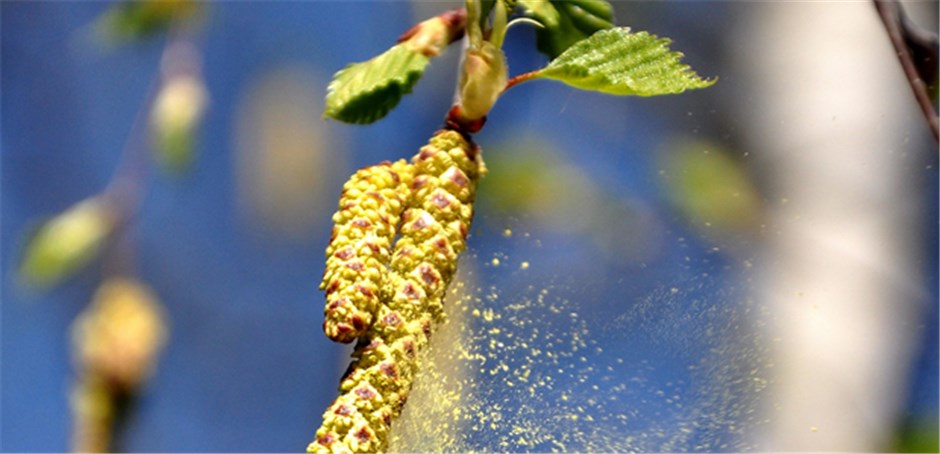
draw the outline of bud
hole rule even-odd
[[[466,50],[459,86],[459,96],[457,104],[458,110],[457,114],[459,122],[471,122],[484,118],[493,106],[505,87],[508,79],[508,69],[503,52],[495,45],[484,40],[478,48],[471,47]]]

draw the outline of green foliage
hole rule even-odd
[[[432,18],[413,28],[407,39],[371,60],[350,65],[337,73],[328,88],[324,116],[350,123],[367,124],[382,118],[400,102],[402,96],[409,93],[420,78],[430,59],[465,31],[470,43],[462,69],[458,102],[452,112],[457,121],[476,121],[483,118],[507,86],[500,48],[506,31],[508,8],[519,8],[523,14],[540,22],[544,26],[539,31],[539,49],[556,58],[543,69],[522,75],[508,82],[509,86],[535,78],[554,79],[578,88],[618,95],[654,96],[710,86],[715,80],[704,80],[680,60],[683,54],[669,50],[670,40],[643,32],[631,34],[627,28],[612,28],[613,9],[607,0],[520,0],[510,1],[478,0],[467,3],[467,24],[464,30],[438,18]],[[494,48],[492,54],[500,58],[482,58],[483,41]],[[491,27],[479,25],[478,20],[487,25],[487,11],[492,13]],[[502,77],[489,77],[497,73]]]
[[[54,285],[82,267],[95,257],[114,226],[114,217],[108,205],[99,199],[89,199],[79,203],[43,224],[28,241],[21,264],[21,275],[31,284],[45,287]]]
[[[352,64],[336,73],[328,88],[324,115],[347,123],[368,124],[381,119],[398,104],[403,96],[409,93],[420,78],[429,62],[429,57],[410,48],[403,43],[394,46],[382,54],[367,61]]]
[[[663,164],[662,180],[671,203],[676,208],[697,227],[707,226],[706,235],[718,233],[740,233],[755,229],[760,223],[762,212],[760,193],[741,162],[733,158],[731,152],[719,144],[703,140],[681,140],[673,143],[664,154],[666,158]]]
[[[940,432],[937,419],[927,416],[909,416],[902,421],[900,426],[896,430],[892,444],[886,451],[890,451],[902,453],[935,453],[940,452]]]
[[[704,88],[712,85],[716,80],[703,80],[687,65],[679,63],[683,54],[669,50],[670,40],[643,32],[631,34],[628,28],[616,28],[598,32],[572,46],[544,68],[536,72],[532,78],[544,78],[557,80],[577,88],[617,95],[651,96],[680,93],[688,89]]]
[[[171,173],[178,174],[184,172],[191,166],[194,159],[194,148],[195,134],[193,130],[181,128],[164,129],[155,132],[154,145],[157,160],[161,166]]]
[[[558,56],[574,44],[592,35],[598,31],[614,27],[613,9],[609,2],[604,0],[519,0],[525,14],[541,22],[545,27],[537,31],[537,48],[551,59]]]
[[[522,9],[524,15],[535,19],[547,28],[556,28],[560,20],[560,16],[558,12],[549,0],[519,0],[518,4]]]
[[[166,170],[172,173],[180,173],[188,169],[194,159],[194,151],[197,131],[205,111],[208,100],[207,92],[201,79],[190,75],[174,76],[166,81],[159,91],[151,110],[151,137],[156,160]]]
[[[98,20],[96,25],[99,35],[106,41],[116,43],[123,43],[132,42],[147,38],[170,28],[173,21],[190,18],[201,6],[196,2],[185,0],[145,0],[141,1],[130,1],[118,3],[110,7]]]

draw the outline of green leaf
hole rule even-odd
[[[548,0],[536,1],[529,1],[521,2],[524,9],[524,13],[540,21],[546,28],[537,30],[537,48],[551,59],[556,57],[574,44],[592,35],[598,31],[614,27],[613,20],[613,8],[607,0]]]
[[[679,62],[683,54],[668,49],[671,40],[642,32],[630,34],[628,27],[599,31],[590,37],[575,44],[544,68],[536,72],[532,78],[543,78],[557,80],[577,88],[617,95],[651,96],[680,93],[688,89],[704,88],[711,85],[716,81],[702,79],[687,65]]]
[[[397,105],[403,96],[411,92],[413,87],[420,78],[429,62],[429,57],[413,50],[403,43],[394,46],[382,54],[367,61],[352,64],[336,73],[328,88],[325,115],[344,122],[359,124],[369,124],[382,118]]]
[[[524,15],[535,19],[548,28],[553,28],[558,26],[560,18],[559,13],[549,0],[519,0],[518,4],[522,9]]]
[[[27,243],[21,265],[21,273],[31,284],[43,287],[47,287],[55,284],[87,264],[91,259],[95,257],[114,227],[115,217],[109,205],[99,198],[91,198],[81,202],[43,224]]]
[[[177,75],[165,81],[152,105],[150,121],[154,155],[157,160],[165,170],[178,174],[188,169],[194,159],[194,148],[197,131],[204,115],[208,99],[207,91],[201,78],[190,75]]]
[[[95,25],[99,37],[108,43],[117,44],[130,43],[145,39],[170,29],[174,21],[191,19],[202,6],[199,2],[188,0],[173,1],[155,0],[129,1],[117,3],[108,8],[97,20]]]

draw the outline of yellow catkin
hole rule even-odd
[[[387,269],[390,259],[391,243],[396,233],[408,188],[412,180],[412,166],[403,160],[393,163],[384,163],[359,170],[345,184],[340,198],[338,211],[333,215],[334,226],[331,240],[326,252],[327,259],[321,289],[326,291],[326,300],[323,329],[326,335],[334,341],[348,343],[363,335],[371,325],[376,311],[380,303],[380,293],[387,274]]]
[[[414,177],[410,185],[401,227],[382,295],[385,304],[378,306],[374,324],[360,341],[353,355],[354,359],[340,386],[341,394],[327,410],[315,441],[308,446],[308,452],[376,452],[386,449],[391,421],[399,415],[411,388],[418,366],[418,356],[427,344],[433,321],[442,317],[442,301],[447,286],[456,271],[457,255],[465,248],[471,220],[477,180],[486,172],[479,149],[457,132],[445,130],[437,133],[413,159]]]
[[[74,452],[108,452],[110,447],[111,429],[119,415],[121,400],[133,396],[155,368],[157,356],[165,343],[167,332],[163,311],[155,296],[142,283],[126,278],[110,278],[102,284],[89,307],[81,313],[72,326],[73,355],[79,375],[77,384],[70,395],[74,426],[72,448]]]

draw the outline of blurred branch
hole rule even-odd
[[[875,7],[885,27],[906,76],[935,139],[940,141],[940,125],[938,125],[938,116],[932,98],[936,96],[938,75],[938,39],[937,35],[919,29],[910,22],[897,0],[874,0]]]

